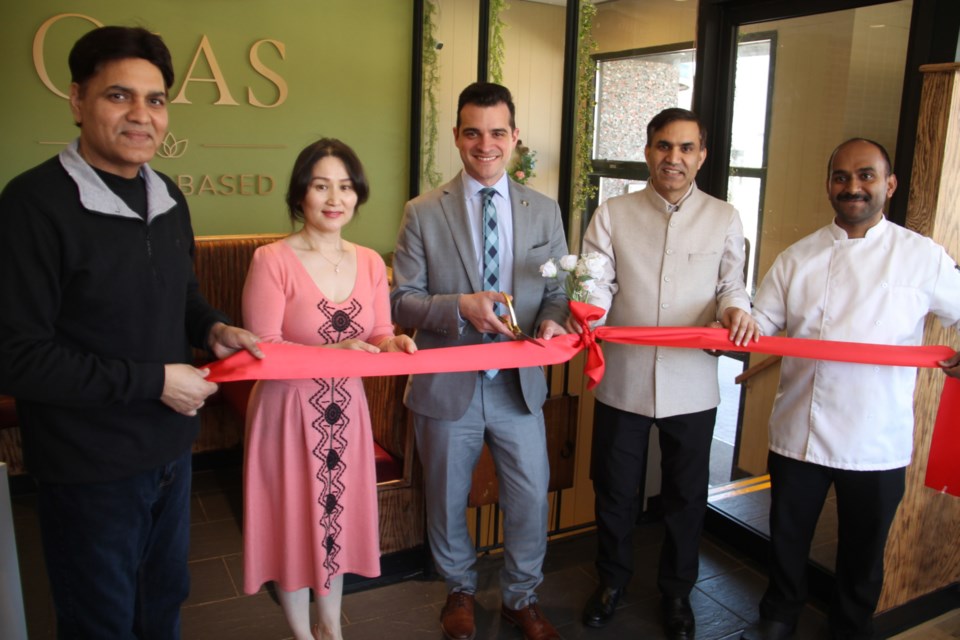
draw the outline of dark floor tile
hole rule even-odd
[[[642,609],[635,605],[629,605],[617,609],[616,613],[607,625],[601,628],[593,628],[584,626],[578,621],[558,627],[558,631],[565,640],[623,640],[629,638],[653,639],[662,637],[662,630],[656,619],[650,619]]]
[[[394,615],[412,609],[419,609],[436,604],[436,616],[447,596],[444,581],[413,579],[379,588],[352,594],[344,597],[342,608],[346,620],[352,624],[376,618],[391,620]]]
[[[630,603],[655,597],[659,597],[659,589],[657,585],[660,551],[659,546],[650,548],[635,548],[634,555],[634,573],[628,585],[625,600]]]
[[[400,612],[390,617],[389,622],[385,624],[384,620],[380,618],[373,618],[356,623],[349,623],[343,628],[344,636],[350,640],[382,640],[386,638],[401,640],[437,640],[441,637],[439,619],[436,610],[429,605]]]
[[[239,526],[233,520],[220,520],[213,522],[207,522],[191,525],[191,538],[189,560],[198,560],[218,557],[242,552],[242,539]]]
[[[239,594],[234,584],[223,558],[210,559],[192,562],[188,563],[191,579],[190,595],[185,606],[197,605],[237,597]]]
[[[242,529],[243,506],[241,489],[229,489],[203,492],[196,494],[198,500],[208,521],[225,520],[232,520]]]
[[[691,605],[694,611],[696,622],[696,639],[701,640],[716,640],[741,631],[746,625],[744,620],[712,599],[696,588],[690,594]],[[620,635],[603,635],[602,638],[619,638],[636,637],[654,639],[665,638],[665,633],[663,627],[660,595],[637,602],[630,608],[618,612],[613,623],[603,630],[609,634],[609,627],[614,626],[614,622],[623,624],[624,619],[628,624],[621,631]],[[589,632],[574,637],[592,638]],[[621,613],[626,614],[621,620]]]
[[[736,570],[743,566],[741,561],[725,549],[707,538],[703,538],[700,545],[699,568],[699,581],[704,580]]]
[[[244,580],[243,553],[237,553],[224,556],[223,560],[233,582],[239,594],[243,594]],[[259,593],[267,590],[267,585],[262,585],[258,591]]]
[[[554,540],[549,543],[546,557],[542,568],[545,574],[554,571],[558,571],[587,563],[592,563],[597,553],[596,536],[592,530],[578,535]]]
[[[197,495],[193,493],[190,500],[190,525],[197,524],[208,521],[208,520],[204,511],[201,503]]]
[[[740,569],[698,582],[697,588],[712,599],[744,620],[752,620],[757,617],[759,603],[767,584],[765,576],[753,570],[741,567]]]
[[[291,633],[279,605],[275,603],[266,592],[257,595],[231,599],[201,605],[184,607],[182,611],[182,637],[186,640],[228,639],[233,640],[280,640],[291,637]]]
[[[582,617],[583,608],[587,600],[596,589],[597,583],[589,579],[579,567],[571,567],[562,571],[547,573],[543,582],[537,591],[539,603],[548,619],[557,627],[574,623],[579,623]]]
[[[744,629],[746,625],[746,620],[704,593],[698,585],[690,595],[691,604],[694,610],[696,619],[696,637],[701,640],[713,640],[724,637]]]

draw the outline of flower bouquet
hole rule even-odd
[[[601,277],[607,261],[606,257],[596,251],[578,256],[566,255],[556,259],[552,258],[540,266],[540,273],[545,278],[554,278],[561,277],[565,278],[564,287],[568,299],[579,302],[586,302],[591,294],[596,288],[595,280]]]

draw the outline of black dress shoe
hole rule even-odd
[[[662,600],[662,607],[664,619],[664,626],[667,636],[671,640],[692,640],[695,636],[695,618],[690,604],[689,597],[668,597],[664,596]]]
[[[743,631],[741,635],[741,640],[787,640],[792,637],[795,631],[795,626],[784,622],[768,619],[762,619],[757,623],[752,625]]]
[[[584,608],[582,620],[584,625],[591,627],[598,628],[605,626],[614,615],[617,604],[625,592],[625,587],[613,588],[600,585],[588,600]]]

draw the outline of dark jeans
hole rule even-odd
[[[665,597],[681,597],[689,595],[698,577],[699,561],[699,545],[707,504],[710,451],[717,409],[656,419],[617,409],[598,401],[595,406],[591,471],[596,496],[595,511],[598,529],[598,573],[605,586],[622,587],[630,581],[633,571],[632,535],[639,511],[640,501],[639,492],[646,464],[650,428],[654,423],[658,426],[661,452],[661,499],[664,515],[665,536],[661,552],[657,586]]]
[[[872,618],[882,590],[884,549],[891,524],[904,492],[905,468],[877,471],[856,471],[836,469],[796,460],[771,452],[768,463],[771,479],[771,549],[770,584],[759,606],[762,617],[795,625],[807,595],[806,568],[812,539],[830,484],[835,485],[838,517],[838,540],[836,566],[836,584],[829,606],[828,617],[831,633],[836,638],[872,638],[873,632]]]
[[[103,483],[69,484],[38,483],[39,496],[38,507],[44,552],[57,618],[58,639],[125,640],[130,638],[176,640],[180,633],[180,606],[189,593],[189,575],[186,562],[189,544],[189,505],[191,481],[191,455],[189,451],[167,465],[125,479]]]

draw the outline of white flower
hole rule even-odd
[[[600,278],[603,274],[606,261],[606,257],[599,253],[595,252],[591,252],[583,256],[582,260],[585,265],[587,273],[591,278]]]
[[[540,266],[540,273],[542,277],[547,278],[552,278],[556,277],[558,272],[557,267],[552,258],[545,263]]]
[[[578,263],[578,259],[576,255],[565,255],[559,259],[559,265],[561,269],[568,272],[572,271],[576,268]]]
[[[540,272],[543,277],[550,278],[557,277],[562,279],[564,288],[568,299],[583,302],[587,301],[590,294],[598,290],[599,286],[596,280],[602,277],[607,258],[599,253],[593,252],[578,256],[570,254],[557,258],[552,258],[540,267]]]

